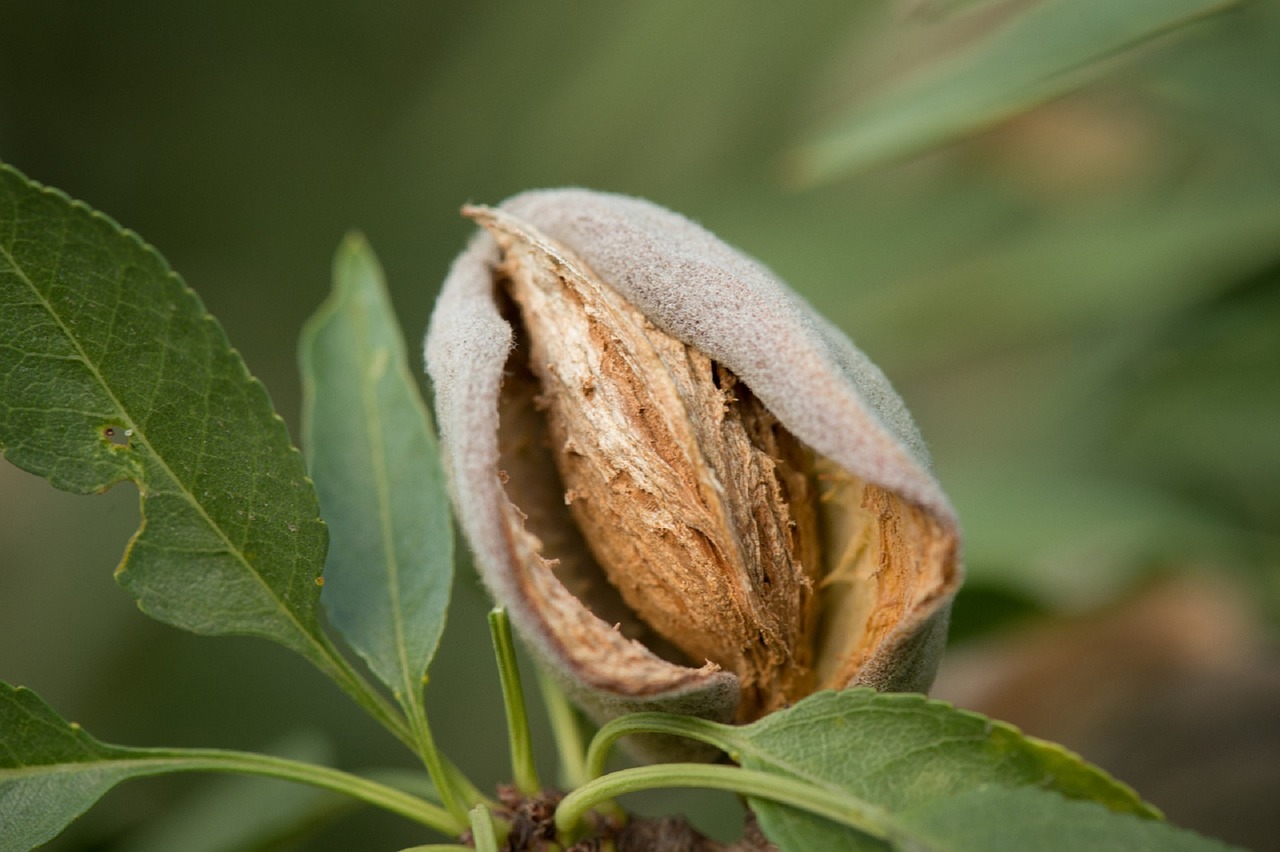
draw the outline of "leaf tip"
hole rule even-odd
[[[369,247],[368,241],[363,232],[358,229],[353,229],[346,232],[343,237],[340,244],[340,250],[355,252],[367,251]]]

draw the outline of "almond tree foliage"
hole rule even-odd
[[[24,688],[5,685],[0,693],[0,850],[25,850],[50,840],[109,789],[125,780],[171,772],[224,772],[286,779],[345,794],[422,824],[425,838],[470,836],[478,849],[520,838],[519,801],[545,799],[525,750],[512,749],[521,797],[493,799],[476,789],[432,742],[422,691],[447,605],[452,567],[448,509],[430,422],[411,374],[377,263],[367,245],[353,236],[338,251],[333,294],[308,325],[302,343],[310,475],[264,392],[201,303],[153,249],[106,217],[3,166],[0,177],[0,447],[8,460],[72,492],[92,494],[128,479],[139,488],[143,520],[116,575],[144,612],[177,627],[207,634],[249,634],[281,643],[320,669],[422,760],[430,793],[289,758],[224,750],[127,747],[102,743]],[[1222,845],[1167,825],[1128,788],[1068,752],[999,723],[921,697],[852,690],[819,693],[741,728],[667,713],[625,715],[601,729],[580,761],[577,782],[549,813],[542,830],[561,843],[625,832],[626,817],[612,799],[651,787],[707,787],[745,794],[766,836],[783,849],[972,849],[1033,841],[1043,848],[1212,849]],[[673,763],[604,772],[604,761],[614,740],[642,732],[694,739],[722,751],[735,765]],[[345,658],[319,623],[322,602],[332,626],[367,663],[376,684]],[[504,686],[510,698],[520,693],[507,633],[497,628]],[[522,703],[509,700],[513,741],[528,737]]]
[[[424,230],[412,184],[457,200],[516,191],[545,169],[694,201],[772,263],[816,277],[808,296],[893,368],[986,388],[966,367],[1031,358],[1059,364],[1052,393],[1003,385],[980,401],[1020,429],[974,470],[951,464],[949,491],[964,498],[970,589],[1014,590],[1017,607],[1053,610],[1110,600],[1168,558],[1225,557],[1273,594],[1263,570],[1280,526],[1276,513],[1276,290],[1280,124],[1272,91],[1280,16],[1276,4],[1229,0],[940,0],[924,3],[832,4],[806,16],[787,6],[743,16],[716,4],[654,4],[628,18],[511,9],[489,27],[460,12],[440,27],[430,86],[405,85],[403,62],[360,70],[395,81],[378,93],[410,115],[390,131],[359,109],[341,115],[349,154],[389,186],[378,206]],[[174,772],[221,772],[152,836],[153,848],[259,848],[356,807],[377,807],[419,831],[423,849],[527,848],[546,838],[640,843],[663,826],[628,814],[629,792],[664,787],[724,789],[741,795],[766,839],[784,849],[1218,849],[1222,844],[1171,826],[1130,788],[1057,745],[920,695],[827,690],[741,727],[660,712],[625,715],[593,731],[540,672],[561,770],[555,789],[539,777],[506,617],[491,616],[511,749],[510,788],[479,790],[434,741],[426,700],[470,718],[475,697],[424,691],[448,610],[455,551],[434,430],[372,249],[357,235],[338,246],[331,295],[316,311],[299,342],[305,414],[298,452],[267,394],[200,301],[154,249],[107,217],[0,164],[0,455],[64,491],[94,495],[127,481],[138,490],[142,517],[115,577],[145,614],[184,631],[265,638],[301,656],[403,746],[421,770],[339,771],[324,744],[288,742],[272,753],[105,744],[24,687],[0,683],[0,852],[43,845],[120,783]],[[94,149],[124,175],[149,155],[194,172],[181,146],[138,151],[83,132],[75,117],[32,132],[33,150],[65,142],[73,160]],[[34,16],[10,2],[0,32],[0,75],[57,79],[65,56],[18,49]],[[616,744],[656,735],[695,744],[721,762],[611,768]],[[192,181],[203,215],[228,217],[277,241],[274,205],[221,207]],[[252,73],[211,99],[204,130],[225,126],[225,102],[255,105],[268,86]],[[292,56],[295,19],[256,20],[274,57]],[[1101,529],[1106,559],[1028,560],[1027,553],[1096,553],[1070,532]],[[249,161],[214,160],[254,176],[283,149],[264,138]],[[322,68],[369,33],[350,25],[313,66]],[[545,86],[567,68],[579,75],[572,98],[549,98]],[[639,101],[616,93],[632,77],[648,78],[661,95]],[[1104,143],[1087,164],[1067,155],[1073,134]],[[97,62],[63,18],[55,40]],[[284,60],[265,69],[284,90],[299,73]],[[817,118],[795,112],[817,73]],[[106,14],[143,29],[117,8],[68,12],[82,22]],[[0,121],[23,116],[22,96],[4,93]],[[556,53],[549,69],[544,44],[566,38],[587,49]],[[351,81],[322,76],[323,107]],[[338,171],[300,157],[290,176]],[[1108,454],[1097,448],[1100,422],[1120,437]],[[104,125],[118,133],[136,114],[122,109]],[[1118,169],[1116,192],[1096,188]]]

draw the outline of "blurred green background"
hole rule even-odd
[[[1280,10],[1275,3],[903,0],[793,4],[693,3],[193,3],[0,0],[0,159],[102,210],[158,247],[218,317],[297,435],[296,334],[327,291],[330,257],[346,229],[361,228],[381,257],[408,338],[420,338],[439,284],[470,230],[457,208],[540,186],[577,185],[641,195],[684,213],[765,262],[850,333],[907,398],[965,526],[969,582],[955,609],[954,652],[940,680],[941,694],[1071,745],[1133,783],[1179,822],[1249,844],[1280,835],[1272,803],[1280,790],[1280,678],[1274,647],[1280,611]],[[399,748],[299,659],[258,641],[191,637],[142,618],[109,576],[137,522],[136,491],[123,486],[96,500],[62,494],[11,466],[0,464],[0,677],[31,688],[108,742],[297,750],[351,768],[409,764]],[[132,783],[114,792],[49,849],[395,849],[422,839],[398,819],[356,810],[329,817],[305,839],[196,846],[201,807],[244,790],[189,778]],[[486,786],[504,777],[505,743],[480,589],[464,565],[428,696],[439,742]],[[246,826],[258,810],[281,816],[280,838],[292,835],[291,816],[325,809],[270,783],[234,807]],[[708,831],[731,835],[736,804],[682,793],[648,800],[647,809],[705,811]],[[174,807],[191,808],[167,827],[151,820]]]

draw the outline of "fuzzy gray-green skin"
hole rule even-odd
[[[687,219],[640,199],[576,189],[532,191],[510,198],[499,207],[529,230],[568,248],[658,327],[731,369],[792,434],[842,468],[924,509],[949,530],[956,531],[955,513],[931,472],[927,451],[904,405],[883,375],[843,334],[757,262],[735,250]],[[453,264],[432,317],[426,343],[427,366],[435,387],[437,417],[459,520],[485,582],[534,653],[597,722],[629,712],[659,709],[724,721],[732,720],[738,699],[737,678],[730,673],[689,668],[664,692],[637,696],[592,681],[590,673],[571,666],[542,615],[523,598],[514,579],[522,569],[508,549],[499,508],[504,497],[498,474],[497,417],[503,370],[512,345],[512,330],[499,313],[490,271],[500,258],[495,240],[481,232]],[[958,553],[950,552],[948,585],[896,627],[849,683],[896,691],[924,691],[931,684],[945,640],[947,617],[961,575]]]

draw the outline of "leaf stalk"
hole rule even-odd
[[[603,774],[606,762],[612,747],[623,737],[635,734],[659,734],[683,737],[706,743],[727,752],[731,758],[736,760],[737,756],[731,749],[726,727],[704,719],[659,712],[639,712],[616,718],[600,728],[592,740],[586,754],[584,768],[586,780],[599,778]]]
[[[880,840],[891,841],[897,833],[891,819],[881,808],[844,793],[830,790],[793,777],[732,766],[700,764],[676,763],[654,765],[621,770],[600,777],[571,792],[560,802],[555,815],[556,827],[563,837],[572,837],[584,815],[598,804],[627,793],[660,788],[697,788],[725,790],[746,796],[766,799],[797,808],[849,827]]]
[[[357,775],[328,767],[258,753],[211,749],[129,750],[136,756],[129,759],[137,765],[153,764],[155,774],[187,771],[232,773],[276,778],[339,792],[407,818],[447,835],[458,835],[466,826],[465,820],[459,820],[440,806],[409,793]]]

